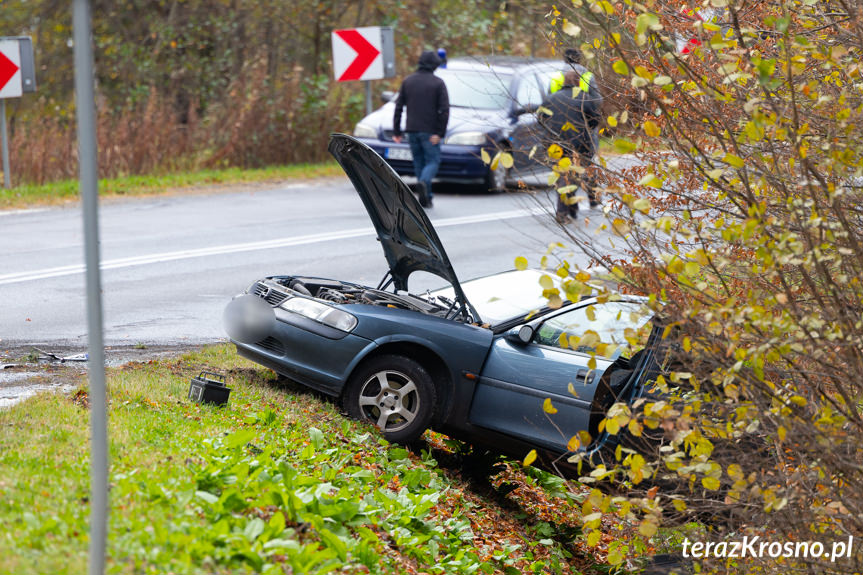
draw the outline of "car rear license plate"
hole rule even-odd
[[[398,148],[389,148],[387,151],[387,158],[390,159],[397,160],[412,161],[412,155],[410,149]]]

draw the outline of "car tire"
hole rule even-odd
[[[398,443],[410,443],[418,439],[429,426],[435,410],[436,394],[432,378],[423,366],[411,359],[401,355],[385,355],[373,359],[360,367],[350,378],[343,399],[343,407],[351,418],[370,422],[378,427],[386,439]]]
[[[507,182],[509,170],[498,164],[496,171],[489,168],[486,174],[484,185],[487,191],[495,193],[505,192],[508,189]]]

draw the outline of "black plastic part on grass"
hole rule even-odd
[[[226,386],[225,380],[225,376],[217,373],[207,371],[203,371],[196,377],[192,378],[190,385],[189,400],[201,403],[210,403],[218,405],[227,405],[231,389]]]

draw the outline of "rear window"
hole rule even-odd
[[[502,109],[509,108],[512,98],[509,89],[512,79],[510,75],[500,75],[489,72],[484,72],[468,70],[457,70],[439,69],[435,72],[446,83],[450,106],[477,109]]]

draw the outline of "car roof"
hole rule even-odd
[[[447,60],[447,69],[458,70],[489,70],[499,73],[508,74],[522,72],[526,69],[539,68],[547,68],[557,66],[563,67],[563,61],[545,58],[533,58],[510,56],[474,56],[472,57],[460,57]]]

